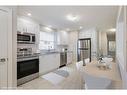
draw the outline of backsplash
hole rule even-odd
[[[32,53],[36,53],[38,49],[38,45],[34,44],[17,44],[17,48],[32,48]]]

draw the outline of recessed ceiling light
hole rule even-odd
[[[79,20],[79,16],[70,14],[66,16],[68,20],[73,21],[78,21]]]
[[[33,15],[31,13],[27,13],[28,17],[29,16]]]
[[[80,26],[79,29],[82,29],[84,27]]]
[[[68,29],[67,27],[66,31],[70,31],[69,27]]]
[[[48,27],[52,28],[51,24],[50,26],[49,24]]]
[[[51,31],[53,30],[49,27],[45,27],[45,30],[50,31]]]
[[[110,28],[112,29],[108,29],[107,31],[114,32],[117,30],[114,28]]]

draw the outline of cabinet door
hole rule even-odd
[[[68,45],[68,33],[65,31],[61,31],[57,33],[57,43],[60,44],[64,45]]]
[[[24,28],[27,26],[25,26],[23,21],[21,19],[17,19],[17,30],[20,32],[25,32],[26,29]]]
[[[60,55],[58,54],[46,54],[48,55],[43,55],[39,57],[40,64],[39,65],[39,72],[40,74],[44,74],[54,70],[58,68],[59,68],[60,64]]]
[[[20,32],[27,32],[27,23],[25,21],[20,23],[22,23],[22,29],[21,27],[22,31]]]
[[[22,30],[22,24],[20,20],[18,18],[17,21],[17,31],[21,32]]]
[[[36,24],[35,24],[32,22],[27,25],[27,29],[28,31],[26,32],[36,34],[38,29]]]
[[[24,21],[23,20],[18,18],[17,21],[17,30],[20,32],[27,32],[27,26],[28,24]]]
[[[36,34],[36,33],[38,30],[39,29],[37,24],[35,23],[22,18],[18,18],[17,21],[17,30],[21,32],[26,32]]]
[[[28,23],[26,27],[27,29],[27,31],[25,32],[32,33],[33,33],[32,29],[32,27],[33,29],[32,24]]]

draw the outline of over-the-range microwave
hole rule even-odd
[[[24,33],[18,32],[17,33],[17,43],[24,44],[35,44],[35,39],[36,41],[35,34],[23,32]]]

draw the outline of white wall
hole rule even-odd
[[[103,55],[107,55],[107,33],[102,31],[102,33],[100,30],[99,35],[99,52],[103,54]]]
[[[12,53],[13,51],[12,58],[12,81],[9,86],[10,87],[17,87],[17,18],[16,20],[17,16],[17,7],[13,7],[12,13],[13,17],[12,19],[13,23],[12,26],[13,24],[12,29],[13,30],[12,37],[12,50],[13,48]]]
[[[127,58],[126,60],[127,56],[127,42],[126,44],[127,40],[127,32],[126,34],[127,30],[126,32],[127,26],[126,18],[127,16],[126,11],[127,13],[126,8],[127,7],[120,7],[119,10],[117,22],[117,26],[116,37],[116,61],[119,66],[120,70],[123,83],[123,88],[127,88],[127,60],[126,62]]]
[[[94,59],[95,57],[96,55],[97,57],[98,49],[98,45],[99,47],[98,42],[99,39],[98,38],[98,33],[96,28],[91,28],[89,29],[85,29],[79,32],[79,38],[91,38],[91,58]]]

